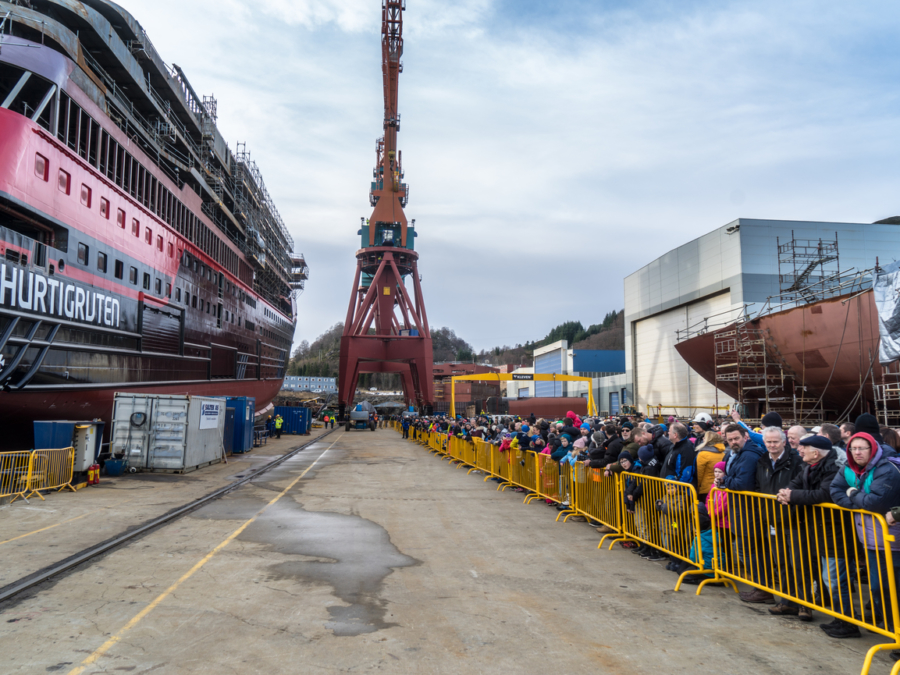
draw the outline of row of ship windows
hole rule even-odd
[[[215,283],[218,283],[218,274],[212,271],[210,267],[200,263],[198,259],[185,252],[184,265]],[[225,280],[222,274],[226,292],[255,308],[256,300],[240,290],[239,294],[237,285]],[[35,174],[46,182],[49,178],[49,160],[36,152],[35,165]],[[66,195],[71,195],[71,177],[69,173],[60,168],[58,179],[58,189]],[[159,252],[166,251],[170,258],[174,257],[175,249],[172,242],[165,243],[161,235],[156,235],[156,247]],[[81,190],[81,204],[88,208],[92,207],[92,189],[82,183]],[[100,211],[102,218],[110,219],[110,204],[108,200],[100,197]],[[127,218],[124,209],[117,209],[116,224],[121,229],[125,229]],[[137,238],[141,238],[141,225],[139,219],[133,218],[131,224],[131,234]],[[143,240],[149,245],[153,244],[153,232],[151,227],[143,227]],[[286,323],[269,310],[265,309],[267,316],[281,323]]]
[[[196,258],[185,252],[184,265],[216,284],[219,276],[208,266],[202,264]],[[49,159],[36,152],[35,161],[35,175],[45,182],[49,182]],[[59,169],[57,184],[59,191],[67,195],[71,195],[71,175],[63,169]],[[251,305],[255,308],[256,301],[242,291],[238,294],[238,286],[225,280],[226,291],[236,297],[240,297],[241,301]],[[161,235],[156,235],[156,249],[161,253],[165,251],[171,259],[175,254],[175,248],[172,242],[165,243]],[[93,201],[93,189],[82,183],[80,193],[81,204],[87,208],[91,208]],[[101,196],[100,201],[100,213],[103,218],[108,220],[111,215],[110,202]],[[122,209],[117,209],[116,224],[121,229],[125,229],[127,218],[126,212]],[[131,224],[131,234],[137,238],[141,238],[141,222],[133,217]],[[143,227],[143,239],[149,246],[154,244],[152,227]],[[267,310],[267,314],[275,315]],[[131,281],[136,284],[136,279]]]
[[[215,283],[218,283],[218,274],[189,254],[185,253],[184,265]],[[35,163],[35,174],[45,182],[49,181],[49,160],[36,152]],[[71,174],[60,168],[58,176],[58,189],[66,195],[71,195]],[[225,281],[226,292],[255,307],[256,301],[242,291],[238,294],[238,287],[230,282]],[[89,186],[82,184],[80,201],[87,209],[92,207],[92,190]],[[166,248],[162,235],[156,235],[156,247],[159,252],[166,250],[169,257],[174,257],[174,245],[169,241]],[[78,251],[79,262],[84,265],[88,265],[87,258],[89,254],[88,245],[79,244]],[[110,219],[110,204],[108,200],[100,197],[100,214],[106,219]],[[116,224],[121,229],[125,229],[127,217],[124,209],[117,209]],[[137,238],[141,238],[141,225],[139,219],[133,218],[131,225],[131,234]],[[149,245],[154,244],[152,228],[144,227],[144,240]],[[98,269],[106,273],[106,254],[98,253]],[[124,272],[123,262],[116,260],[116,278],[122,279]],[[137,285],[137,268],[130,267],[130,282]],[[266,316],[282,323],[286,323],[265,307]],[[150,275],[145,273],[143,287],[150,290]],[[156,294],[161,295],[161,280],[156,278]],[[171,296],[171,285],[167,283],[167,296]],[[207,313],[209,313],[209,304],[207,301]],[[194,304],[196,308],[196,295]]]
[[[49,182],[49,161],[37,152],[35,159],[35,174],[45,182]],[[59,191],[67,195],[71,195],[71,175],[61,168],[58,173],[57,183]],[[80,201],[83,206],[90,209],[93,201],[92,188],[82,183],[80,191]],[[100,214],[105,219],[110,219],[111,213],[110,203],[107,199],[100,197]],[[117,209],[116,223],[119,228],[124,230],[126,225],[126,212],[122,209]],[[141,238],[141,225],[139,219],[133,218],[131,224],[131,234],[137,238]],[[153,245],[154,240],[152,228],[144,227],[144,240],[149,245]],[[159,252],[163,252],[165,244],[162,235],[156,235],[156,247]],[[168,241],[167,252],[169,257],[174,257],[174,244]]]
[[[182,288],[175,288],[175,300],[180,303],[184,296],[184,305],[204,311],[204,300],[197,294],[191,294],[186,288],[182,297]],[[86,267],[90,265],[90,247],[83,243],[79,243],[77,249],[77,262]],[[171,283],[165,282],[165,295],[163,295],[163,280],[156,277],[153,289],[157,297],[172,297],[172,288]],[[106,253],[97,252],[97,270],[105,274],[108,270],[108,257]],[[123,280],[125,266],[123,261],[115,259],[113,272],[116,279]],[[228,310],[224,310],[225,322],[242,326],[242,319]],[[132,285],[137,285],[139,278],[139,270],[135,267],[130,265],[128,279]],[[142,279],[142,288],[150,292],[152,278],[150,274],[145,272]],[[207,314],[213,313],[211,302],[205,300],[205,310]],[[255,325],[249,321],[245,321],[246,327],[255,330]],[[66,267],[61,259],[59,264],[61,272]]]
[[[252,284],[252,272],[212,229],[207,227],[140,162],[116,142],[114,138],[64,92],[61,92],[58,118],[57,137],[124,191],[129,194],[237,277],[248,283]]]

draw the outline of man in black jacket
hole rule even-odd
[[[792,549],[800,555],[795,555],[795,569],[803,571],[803,586],[798,597],[813,602],[812,581],[830,593],[821,600],[834,611],[839,613],[848,611],[851,606],[845,559],[845,538],[848,544],[846,550],[853,550],[855,546],[852,521],[844,514],[826,509],[815,509],[813,505],[833,503],[830,491],[830,485],[838,471],[838,451],[832,447],[833,440],[825,436],[813,435],[799,440],[798,451],[804,463],[801,471],[794,478],[788,487],[780,490],[777,496],[779,503],[791,506]],[[820,627],[831,636],[830,629],[839,632],[839,637],[860,637],[860,632],[856,626],[837,619]],[[799,618],[806,621],[812,620],[811,609],[800,607]]]
[[[603,467],[616,462],[624,447],[625,443],[620,435],[619,431],[616,426],[612,424],[608,424],[605,428],[606,440],[604,443],[604,452]]]
[[[752,546],[751,550],[743,552],[742,559],[749,562],[751,578],[758,584],[771,588],[778,588],[789,594],[793,583],[789,529],[779,528],[790,521],[785,507],[772,500],[740,500],[741,509],[750,513],[739,514],[743,523],[754,530],[746,542]],[[766,427],[762,433],[768,455],[758,459],[756,470],[756,492],[776,496],[780,490],[788,487],[793,479],[802,469],[803,465],[798,453],[787,445],[784,431],[777,427]],[[771,593],[758,589],[739,593],[742,600],[753,603],[768,603],[773,599]],[[797,615],[799,611],[794,603],[781,601],[770,612],[779,615]],[[777,569],[779,575],[777,580],[774,573]]]
[[[650,442],[654,448],[657,461],[661,464],[664,462],[666,457],[673,448],[673,444],[667,434],[667,428],[662,425],[651,426],[649,430],[652,439]]]

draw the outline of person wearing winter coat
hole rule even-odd
[[[570,445],[568,437],[564,435],[559,439],[560,441],[559,445],[555,446],[551,445],[551,460],[557,462],[561,461],[571,450],[572,446]]]
[[[769,500],[756,500],[755,506],[746,500],[741,503],[744,512],[737,515],[751,530],[752,545],[744,553],[752,558],[751,573],[754,581],[771,589],[776,583],[789,594],[794,595],[794,575],[790,572],[796,562],[790,544],[790,531],[776,531],[774,537],[770,529],[789,522],[789,516],[784,506]],[[802,470],[803,464],[797,451],[788,445],[786,436],[780,427],[766,427],[762,433],[766,445],[767,455],[757,461],[755,492],[768,495],[777,495],[780,490],[789,486],[794,477]],[[769,612],[778,615],[798,615],[799,609],[795,603],[780,598]],[[741,599],[747,602],[769,602],[772,598],[770,593],[757,589],[740,593]]]
[[[656,459],[662,464],[672,448],[673,444],[667,435],[667,427],[664,425],[655,425],[650,428],[649,432],[651,439],[650,443],[654,448]]]
[[[714,469],[717,464],[723,461],[725,454],[725,446],[724,441],[720,435],[713,431],[707,431],[697,448],[696,455],[697,489],[699,502],[703,504],[714,482]]]
[[[669,439],[672,443],[672,447],[663,461],[662,477],[684,483],[695,484],[695,449],[688,437],[689,433],[687,428],[682,423],[674,423],[669,430]]]
[[[726,476],[722,484],[722,488],[734,491],[754,491],[756,487],[756,474],[757,464],[766,453],[763,449],[751,440],[746,430],[737,424],[730,424],[725,429],[725,439],[731,451],[726,459]]]
[[[618,429],[613,425],[607,425],[606,430],[607,440],[604,445],[605,451],[603,462],[603,466],[616,462],[619,455],[623,450],[625,445],[625,441],[619,433]]]
[[[715,522],[716,526],[719,530],[726,530],[730,529],[730,524],[728,516],[728,504],[727,493],[720,490],[712,491],[712,487],[721,488],[721,485],[726,475],[725,470],[725,461],[720,461],[714,467],[714,479],[706,498],[705,501],[707,513],[711,520]]]
[[[900,505],[900,467],[897,458],[889,454],[870,433],[857,431],[849,440],[847,465],[836,475],[830,486],[831,496],[836,504],[845,508],[863,510],[879,514],[887,514],[895,506]],[[887,579],[886,559],[883,552],[886,545],[878,519],[855,513],[853,517],[859,540],[866,548],[870,591],[872,595],[874,612],[884,618],[886,630],[897,630],[890,623],[893,600],[889,589],[883,588],[883,581]],[[894,541],[890,543],[895,579],[900,579],[900,524],[888,525],[888,535],[894,535]],[[828,633],[837,638],[836,630]],[[858,417],[856,427],[860,428]]]
[[[640,495],[638,480],[633,476],[629,476],[625,479],[624,492],[623,496],[625,503],[625,508],[633,513],[635,510],[635,504]],[[621,472],[636,473],[640,473],[642,468],[640,461],[633,461],[632,457],[627,451],[623,451],[617,461],[618,466]]]
[[[839,470],[838,456],[829,438],[819,435],[809,435],[799,440],[798,451],[803,461],[802,469],[792,480],[788,486],[777,493],[778,502],[791,507],[790,521],[792,548],[797,552],[795,568],[810,570],[810,575],[803,574],[798,580],[805,586],[798,590],[802,599],[813,602],[813,580],[820,587],[828,590],[834,612],[850,611],[850,598],[844,554],[846,533],[852,532],[852,524],[844,513],[826,509],[814,509],[814,505],[832,503],[830,484]],[[849,633],[860,634],[855,625],[836,620],[822,628],[827,631],[843,626],[849,627]],[[811,609],[800,607],[798,617],[806,622],[812,619]],[[816,574],[815,569],[821,569],[821,575]],[[851,541],[849,550],[854,549]]]
[[[633,478],[634,485],[631,489],[634,507],[635,528],[642,540],[650,540],[650,527],[648,523],[652,522],[650,512],[655,509],[652,502],[648,504],[641,501],[643,494],[643,482]],[[638,450],[638,461],[640,465],[640,472],[642,476],[658,477],[661,468],[655,455],[655,451],[652,445],[645,445]],[[634,553],[638,554],[643,558],[654,560],[664,560],[665,556],[656,549],[646,544],[642,544]],[[631,471],[637,472],[636,468]]]

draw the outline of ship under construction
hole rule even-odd
[[[296,323],[296,300],[309,274],[303,254],[293,254],[293,242],[244,143],[231,150],[217,128],[217,99],[197,93],[180,66],[164,62],[137,19],[116,4],[102,0],[32,0],[21,2],[0,1],[0,388],[5,444],[15,448],[29,442],[32,419],[109,419],[115,391],[255,397],[257,410],[265,410],[282,385]]]

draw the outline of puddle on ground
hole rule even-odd
[[[339,636],[354,636],[373,632],[396,625],[385,621],[387,602],[379,596],[383,581],[394,569],[414,565],[419,561],[401,553],[393,544],[387,531],[376,523],[354,515],[304,511],[300,505],[285,498],[280,501],[243,532],[239,539],[265,545],[282,555],[303,557],[307,560],[289,560],[269,567],[269,579],[289,579],[325,583],[331,586],[335,595],[348,605],[327,607],[332,620],[325,626]]]
[[[328,584],[346,606],[327,607],[332,619],[325,626],[338,636],[355,636],[373,632],[396,625],[385,621],[388,602],[379,596],[384,579],[395,569],[419,564],[417,560],[401,553],[393,544],[387,531],[380,525],[359,516],[335,513],[306,511],[294,498],[302,497],[299,486],[271,507],[239,536],[240,540],[267,546],[271,550],[296,559],[273,565],[268,570],[268,579]],[[251,516],[266,504],[246,490],[240,490],[204,509],[197,517],[238,519]],[[265,476],[271,480],[287,477],[277,473],[287,473],[288,463]],[[339,459],[334,457],[315,465],[316,470]],[[256,482],[255,487],[270,487]]]

